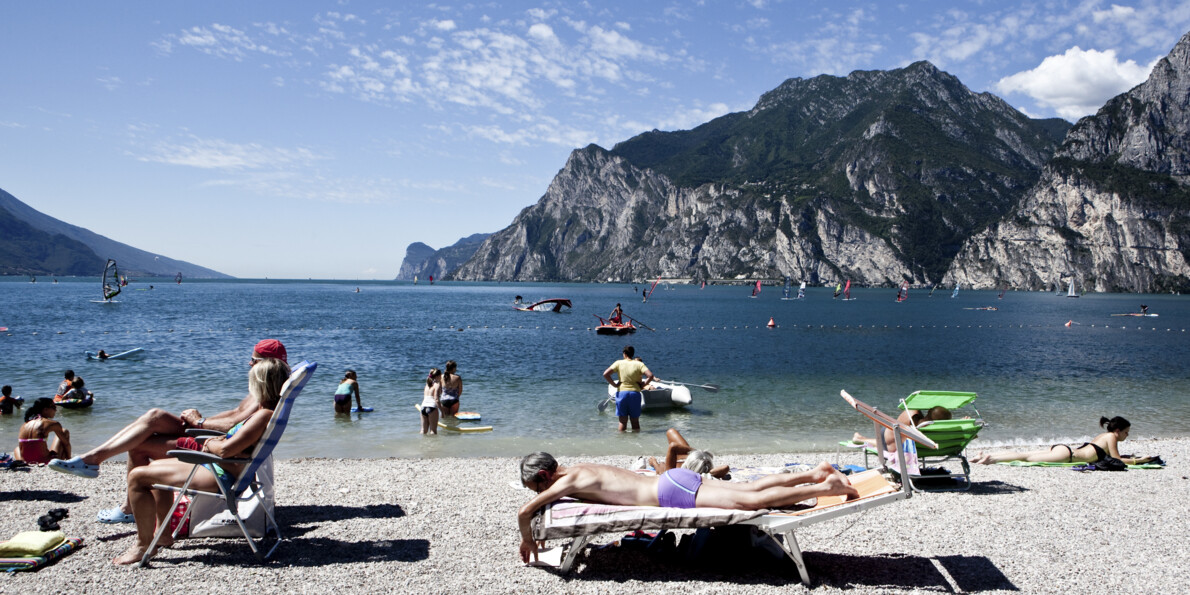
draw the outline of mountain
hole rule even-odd
[[[977,287],[1009,286],[1025,289],[1064,287],[1071,281],[1081,290],[1143,292],[1190,291],[1190,48],[1190,32],[1177,43],[1168,56],[1157,62],[1146,82],[1108,101],[1095,115],[1083,118],[1072,128],[1036,184],[1004,221],[970,238],[947,274],[947,280]]]
[[[461,239],[451,246],[438,250],[418,241],[409,245],[396,280],[412,281],[417,275],[426,280],[431,275],[438,279],[446,278],[448,274],[470,258],[483,241],[492,234],[478,233]]]
[[[638,280],[655,276],[707,278],[791,276],[817,284],[847,278],[862,284],[923,283],[940,279],[966,239],[1002,218],[1034,183],[1068,127],[1064,122],[1031,120],[993,95],[973,93],[954,77],[923,61],[901,69],[788,80],[764,95],[750,111],[725,115],[688,131],[643,133],[608,150],[592,145],[575,151],[538,202],[522,211],[508,227],[491,236],[453,276],[473,280]]]
[[[7,192],[0,190],[0,264],[0,274],[43,274],[93,276],[101,275],[107,258],[115,259],[119,262],[122,274],[130,275],[171,277],[180,271],[186,278],[231,278],[224,274],[186,262],[147,252],[110,239],[80,227],[63,222],[33,209]]]

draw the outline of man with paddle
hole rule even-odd
[[[604,371],[603,376],[608,383],[617,388],[616,399],[616,414],[618,418],[618,431],[624,432],[630,419],[632,431],[640,431],[639,418],[643,403],[642,386],[656,379],[653,374],[642,362],[634,360],[634,348],[630,345],[626,345],[622,352],[623,358],[613,363]],[[618,381],[612,378],[613,372],[618,376]]]

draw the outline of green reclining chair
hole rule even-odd
[[[973,405],[974,417],[969,419],[956,419],[931,421],[916,428],[937,443],[939,448],[928,448],[918,445],[917,450],[919,467],[924,468],[930,464],[940,464],[950,461],[958,461],[962,468],[962,473],[930,474],[909,474],[910,483],[916,491],[955,491],[971,489],[970,466],[965,454],[966,447],[976,436],[985,423],[980,417]],[[911,409],[926,411],[938,405],[952,411],[971,405],[978,396],[973,392],[941,391],[917,391],[902,400],[899,406],[900,410]],[[936,487],[931,485],[947,479],[953,480],[954,486]],[[877,454],[875,449],[865,448],[865,467],[869,467],[868,456]]]

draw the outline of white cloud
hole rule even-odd
[[[1007,94],[1019,92],[1031,97],[1041,105],[1052,109],[1061,117],[1072,120],[1095,112],[1110,98],[1121,93],[1142,82],[1146,79],[1153,65],[1141,66],[1130,60],[1122,62],[1118,60],[1115,50],[1098,51],[1093,49],[1084,51],[1076,45],[1063,54],[1046,57],[1036,68],[1005,77],[996,83],[996,88],[1001,92]]]
[[[165,53],[172,51],[173,44],[188,47],[209,55],[241,61],[251,52],[280,57],[289,56],[288,52],[279,50],[262,43],[255,42],[246,32],[229,26],[216,23],[208,27],[195,26],[185,30],[179,34],[169,36],[153,45]]]
[[[456,23],[452,20],[446,19],[448,20],[436,20],[430,22],[431,27],[439,31],[447,32],[455,30],[457,27]]]
[[[1092,12],[1092,17],[1095,23],[1102,23],[1106,21],[1122,21],[1129,17],[1133,16],[1136,12],[1133,7],[1123,6],[1113,4],[1108,10],[1100,10]]]
[[[217,139],[206,139],[190,136],[183,142],[160,142],[151,148],[149,152],[138,157],[139,161],[181,165],[205,169],[216,169],[233,171],[251,169],[280,168],[297,165],[307,165],[321,158],[307,148],[290,149],[275,147],[266,147],[256,143],[239,144]]]
[[[15,128],[25,128],[25,125],[17,122],[5,121],[0,121],[0,127]]]
[[[101,77],[96,80],[109,91],[113,91],[121,86],[122,82],[119,77],[111,76],[107,77]]]

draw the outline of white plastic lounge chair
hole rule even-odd
[[[620,533],[638,530],[650,531],[721,526],[737,524],[754,526],[767,535],[794,561],[803,583],[810,586],[810,577],[794,532],[799,528],[912,497],[912,489],[907,482],[898,488],[889,483],[876,469],[852,476],[850,480],[860,493],[860,498],[846,501],[841,497],[819,498],[813,507],[784,511],[748,511],[707,508],[682,509],[672,508],[604,505],[562,500],[543,507],[532,519],[531,528],[534,540],[572,539],[558,565],[560,571],[565,573],[572,569],[578,555],[594,536],[603,533]],[[841,391],[841,395],[853,407],[879,425],[893,431],[899,443],[903,436],[928,447],[936,447],[935,443],[914,428],[901,426],[896,420]],[[898,452],[897,463],[904,478],[905,462]]]
[[[294,401],[316,368],[316,363],[304,361],[291,370],[291,374],[283,386],[281,392],[281,399],[262,437],[248,458],[225,459],[209,453],[190,450],[170,450],[167,455],[195,465],[182,487],[154,484],[153,488],[177,493],[172,506],[165,518],[170,518],[184,496],[193,497],[201,495],[218,499],[223,502],[238,525],[254,554],[262,561],[270,557],[283,539],[275,519],[263,502],[262,489],[256,477],[257,471],[263,462],[270,457],[285,430]],[[190,484],[201,466],[210,463],[221,464],[244,464],[242,472],[232,480],[225,482],[216,481],[220,492],[208,492],[190,488]],[[267,521],[265,535],[261,537],[259,545],[251,535],[238,514],[238,505],[253,498],[260,499],[259,505],[265,510]],[[170,524],[162,523],[141,562],[141,566],[147,566],[151,554],[154,550],[158,541]],[[276,543],[264,554],[261,550],[270,528],[276,533]],[[177,526],[184,526],[192,510],[188,508]]]

